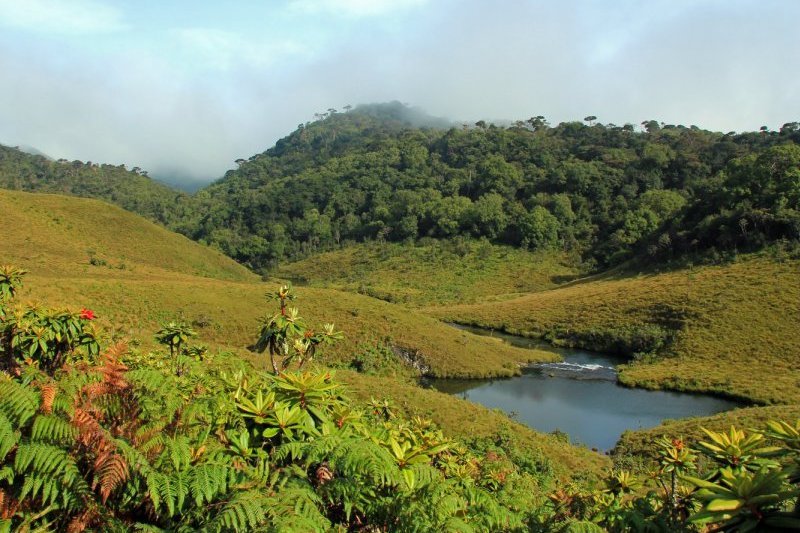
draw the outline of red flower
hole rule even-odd
[[[88,320],[92,320],[96,318],[96,317],[95,313],[91,310],[84,308],[83,307],[80,313],[80,318],[83,319]]]

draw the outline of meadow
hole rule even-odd
[[[0,207],[12,229],[0,242],[0,263],[16,265],[29,271],[18,297],[22,303],[60,308],[69,304],[94,310],[109,342],[124,340],[142,354],[159,347],[153,335],[163,322],[178,319],[191,325],[199,334],[198,340],[213,352],[249,361],[258,368],[267,368],[267,357],[247,349],[254,343],[261,318],[274,312],[275,304],[264,297],[279,286],[279,280],[264,281],[223,255],[125,211],[96,200],[0,190]],[[554,360],[552,353],[512,347],[490,338],[470,334],[415,311],[361,294],[315,287],[298,287],[296,304],[309,324],[319,326],[329,321],[345,332],[345,340],[326,349],[317,360],[318,365],[335,368],[357,399],[387,398],[408,414],[422,414],[437,421],[449,435],[490,436],[499,426],[508,427],[509,438],[548,460],[560,477],[583,471],[597,473],[609,461],[588,450],[577,448],[512,422],[503,415],[435,391],[421,389],[414,383],[421,371],[440,377],[476,377],[516,375],[522,363]],[[366,367],[364,372],[355,372],[353,367]]]
[[[564,253],[555,253],[551,251],[537,252],[479,241],[463,239],[451,242],[430,240],[414,244],[406,244],[377,241],[350,245],[338,250],[320,253],[306,259],[281,265],[273,275],[295,280],[304,285],[335,288],[368,295],[380,299],[413,307],[451,303],[473,303],[512,298],[516,295],[550,289],[567,280],[577,277],[580,271],[574,264],[576,259]]]

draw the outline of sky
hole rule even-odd
[[[53,157],[142,167],[154,177],[198,183],[217,179],[238,160],[262,152],[320,111],[352,105],[397,100],[458,122],[484,120],[519,120],[543,114],[552,124],[595,114],[602,123],[637,124],[649,119],[722,131],[755,130],[766,124],[771,130],[800,119],[800,56],[797,41],[800,0],[227,0],[0,0],[0,144],[33,147]]]

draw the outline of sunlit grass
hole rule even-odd
[[[800,400],[800,261],[793,259],[777,260],[767,253],[744,257],[727,265],[699,267],[658,274],[646,274],[598,279],[495,303],[429,309],[430,314],[441,318],[552,338],[558,341],[591,347],[610,348],[620,339],[622,345],[663,333],[666,344],[654,357],[646,357],[622,368],[620,378],[623,383],[637,386],[711,392],[744,398],[761,403],[793,403]]]
[[[94,309],[108,338],[133,340],[133,347],[142,350],[157,348],[153,335],[161,322],[177,318],[193,323],[202,343],[265,366],[267,357],[250,352],[247,348],[254,341],[259,319],[276,307],[264,297],[278,282],[263,282],[244,268],[220,254],[167,231],[123,210],[93,200],[0,191],[0,208],[8,225],[0,244],[0,264],[14,264],[30,271],[19,297],[21,303],[37,302],[49,306],[80,306]],[[553,359],[552,354],[512,347],[490,338],[477,336],[449,326],[417,312],[366,296],[322,288],[300,287],[295,303],[312,326],[333,320],[347,337],[321,355],[317,364],[346,365],[363,347],[392,345],[421,356],[433,375],[475,377],[515,375],[521,362]],[[370,376],[342,370],[338,372],[358,399],[389,398],[403,411],[432,417],[452,436],[491,436],[504,427],[506,436],[542,456],[558,476],[597,473],[609,460],[588,450],[572,447],[551,436],[542,435],[513,422],[504,415],[415,385],[411,370],[396,376]]]
[[[280,266],[275,275],[315,286],[335,288],[358,292],[396,303],[414,306],[490,301],[554,287],[557,283],[577,276],[578,271],[564,254],[551,252],[534,253],[523,250],[476,241],[439,242],[431,241],[425,244],[371,243],[352,245],[340,250],[318,254],[304,260]]]

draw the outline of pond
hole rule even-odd
[[[484,380],[428,380],[428,384],[439,391],[455,395],[490,408],[499,408],[523,423],[541,432],[561,431],[569,435],[571,442],[604,451],[611,450],[624,430],[654,427],[665,419],[671,419],[710,415],[738,407],[736,402],[706,395],[627,388],[618,384],[615,366],[624,362],[623,358],[576,349],[556,348],[535,340],[468,327],[457,326],[474,333],[498,337],[516,346],[540,349],[555,352],[563,357],[564,362],[538,364],[524,368],[521,376],[506,379]]]

